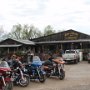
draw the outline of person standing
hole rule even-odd
[[[31,63],[33,61],[33,57],[34,55],[33,50],[32,52],[31,50],[27,52],[27,63]]]

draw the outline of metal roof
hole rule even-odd
[[[17,47],[21,46],[21,44],[17,45],[13,45],[15,44],[11,45],[0,45],[0,47]]]
[[[27,45],[35,45],[35,42],[28,40],[19,40],[21,39],[18,40],[14,39],[14,40]]]
[[[48,41],[40,42],[36,42],[36,44],[46,44],[59,43],[68,43],[81,42],[90,42],[90,39],[79,39],[77,40],[69,40],[57,41]]]
[[[5,39],[1,41],[0,42],[4,42],[2,41],[9,39],[13,40],[22,44],[31,45],[35,45],[35,42],[29,40],[19,39],[18,39],[9,38]]]

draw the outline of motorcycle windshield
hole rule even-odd
[[[33,61],[41,61],[39,57],[37,56],[33,56]]]
[[[5,61],[1,61],[0,64],[0,68],[2,67],[5,68],[3,67],[7,68],[10,68],[7,62]]]
[[[33,64],[34,65],[41,66],[42,64],[42,63],[39,57],[38,56],[34,56],[33,59],[32,65]]]

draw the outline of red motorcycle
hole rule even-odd
[[[12,90],[13,89],[13,85],[12,74],[11,70],[7,62],[5,61],[1,61],[0,64],[0,90]]]

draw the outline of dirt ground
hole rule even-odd
[[[81,61],[83,62],[79,62],[78,64],[69,64],[65,65],[66,76],[64,80],[59,80],[59,79],[54,77],[46,79],[46,82],[45,83],[35,82],[30,82],[29,86],[24,88],[22,87],[14,86],[14,90],[90,90],[90,63],[89,65],[87,61]]]

